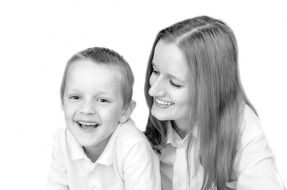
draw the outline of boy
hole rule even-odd
[[[53,153],[48,182],[48,189],[86,190],[94,189],[101,190],[135,190],[139,189],[154,190],[160,190],[160,178],[158,161],[151,148],[148,142],[143,135],[135,126],[130,116],[136,104],[132,100],[132,89],[134,80],[132,72],[127,62],[117,53],[108,49],[95,47],[83,51],[73,56],[67,63],[62,82],[61,91],[62,108],[65,114],[67,129],[59,131],[55,136],[53,148]]]

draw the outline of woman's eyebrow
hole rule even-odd
[[[169,78],[173,79],[183,84],[185,84],[184,80],[174,75],[170,74],[168,74]]]
[[[168,77],[173,79],[183,84],[185,84],[184,80],[176,76],[171,73],[167,73],[167,75]],[[157,67],[153,61],[152,63],[151,63],[153,68],[157,69]]]

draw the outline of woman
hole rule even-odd
[[[162,186],[164,190],[191,189],[213,189],[222,190],[226,189],[249,190],[269,189],[276,190],[283,189],[283,185],[280,181],[274,163],[274,158],[260,125],[255,109],[248,100],[240,83],[237,61],[237,46],[235,37],[232,31],[226,24],[219,20],[205,16],[201,16],[179,22],[160,31],[156,38],[151,51],[146,74],[145,89],[145,96],[150,112],[145,133],[154,148],[160,155]]]

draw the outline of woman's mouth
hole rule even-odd
[[[162,100],[155,98],[154,99],[154,104],[155,104],[161,108],[167,108],[175,104],[174,102]]]

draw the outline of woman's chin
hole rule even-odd
[[[152,109],[151,112],[152,115],[157,119],[161,121],[169,120],[169,119],[166,114],[167,113],[164,113],[161,111],[154,109]]]

